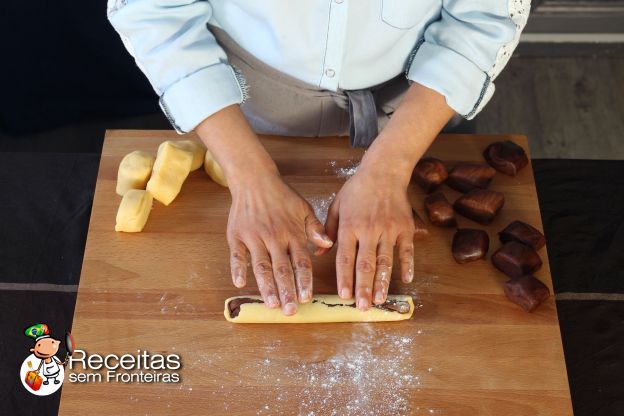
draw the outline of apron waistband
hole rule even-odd
[[[281,86],[293,90],[298,94],[312,98],[325,97],[331,97],[338,107],[347,112],[349,117],[349,141],[352,147],[366,147],[370,146],[379,133],[379,124],[378,115],[382,110],[378,109],[374,94],[375,90],[391,81],[367,89],[353,90],[345,90],[339,89],[335,91],[326,90],[299,80],[273,68],[260,60],[241,47],[221,28],[210,25],[208,27],[222,47],[231,55],[243,62],[252,69],[278,82]],[[236,67],[235,63],[231,63]]]

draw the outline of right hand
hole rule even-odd
[[[258,287],[266,305],[272,309],[280,306],[285,315],[295,314],[297,310],[297,301],[304,303],[311,301],[313,281],[311,261],[307,246],[308,241],[319,248],[330,248],[333,243],[326,234],[323,226],[316,217],[310,205],[281,179],[277,174],[256,175],[252,181],[232,188],[232,204],[229,216],[227,233],[230,255],[232,278],[235,286],[241,288],[246,285],[249,256]]]
[[[195,129],[223,169],[232,195],[232,205],[230,211],[227,230],[232,278],[235,286],[241,288],[246,285],[249,259],[261,294],[267,306],[273,308],[281,307],[284,314],[291,315],[297,312],[297,301],[304,303],[312,300],[312,273],[311,260],[307,248],[307,241],[320,248],[330,248],[333,244],[308,203],[282,180],[275,164],[247,122],[238,106],[229,106],[206,119]]]

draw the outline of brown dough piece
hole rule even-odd
[[[470,191],[456,200],[453,206],[456,212],[478,223],[486,225],[491,223],[500,210],[503,206],[505,201],[503,194],[498,192],[484,189],[475,189]]]
[[[446,198],[441,192],[436,192],[425,197],[424,204],[424,208],[430,222],[435,225],[441,227],[455,227],[457,224],[455,214],[452,206]]]
[[[231,317],[233,318],[237,317],[240,311],[240,308],[242,304],[251,303],[264,303],[262,300],[250,298],[235,298],[228,303],[228,309]]]
[[[415,168],[412,175],[413,180],[427,193],[434,191],[438,187],[445,182],[448,176],[448,172],[443,162],[438,159],[430,157],[427,157],[420,159]]]
[[[523,148],[511,141],[507,140],[493,143],[486,148],[483,155],[487,162],[495,169],[509,176],[514,176],[528,164],[528,158]]]
[[[458,229],[453,237],[452,248],[453,257],[457,263],[462,264],[485,258],[489,248],[489,236],[485,231],[477,229],[466,229]]]
[[[488,187],[491,181],[496,174],[496,170],[486,164],[482,163],[463,162],[456,165],[449,174],[446,184],[453,189],[459,192],[464,193],[468,192],[474,189],[484,189]]]
[[[510,280],[504,284],[504,291],[509,300],[515,303],[521,307],[527,312],[531,312],[550,296],[550,291],[548,287],[532,275],[524,275]]]
[[[494,266],[501,271],[510,277],[514,278],[534,273],[542,267],[542,261],[539,255],[532,248],[520,243],[513,241],[506,243],[492,255],[491,259]]]
[[[539,230],[524,222],[520,221],[514,221],[499,233],[499,238],[502,243],[506,243],[510,241],[515,241],[529,246],[537,251],[545,245],[546,241],[544,235]]]

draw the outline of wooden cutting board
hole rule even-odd
[[[211,182],[202,170],[191,173],[180,195],[168,208],[156,202],[145,230],[138,235],[113,232],[119,198],[115,193],[116,171],[122,156],[135,149],[155,152],[161,141],[185,138],[169,131],[108,131],[104,142],[72,331],[78,348],[103,355],[133,353],[139,350],[181,356],[180,383],[64,383],[60,411],[62,415],[119,414],[369,415],[572,415],[571,404],[555,303],[552,297],[530,315],[506,299],[501,286],[506,279],[487,260],[458,266],[451,257],[450,246],[453,231],[429,226],[432,235],[416,244],[415,281],[405,285],[394,279],[389,292],[412,295],[418,306],[411,321],[391,323],[288,325],[234,325],[223,320],[223,300],[234,295],[256,293],[255,282],[240,292],[231,285],[225,232],[230,201],[229,191]],[[276,161],[285,179],[322,213],[363,153],[348,146],[346,139],[262,137],[262,141]],[[500,246],[496,233],[516,218],[542,229],[532,170],[529,166],[513,178],[497,173],[490,188],[505,193],[506,205],[491,226],[482,227],[460,216],[460,226],[486,228],[491,238],[490,254]],[[439,137],[427,154],[451,163],[458,161],[482,161],[481,151],[492,141],[511,139],[529,151],[525,136],[486,136],[448,135]],[[334,251],[314,262],[316,293],[335,293]],[[545,265],[536,275],[553,290],[545,247],[539,252]],[[411,184],[409,199],[424,219],[421,189]],[[444,186],[443,191],[452,202],[459,194]]]

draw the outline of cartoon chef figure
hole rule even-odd
[[[59,349],[61,341],[51,337],[49,333],[49,327],[45,324],[36,324],[26,329],[25,334],[35,340],[35,345],[30,350],[35,356],[41,360],[40,365],[42,375],[45,377],[44,385],[48,385],[51,378],[54,384],[60,384],[62,381],[57,380],[60,373],[60,366],[65,364],[68,360],[61,362],[55,355]]]

